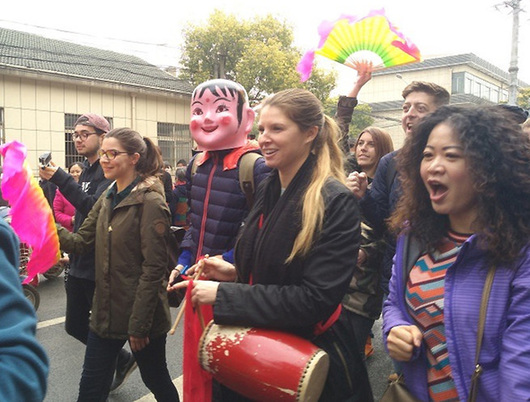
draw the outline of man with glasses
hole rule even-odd
[[[77,153],[85,157],[84,168],[77,183],[70,174],[59,168],[52,162],[46,167],[39,169],[40,177],[55,184],[68,201],[77,209],[74,219],[74,233],[78,230],[100,196],[110,186],[110,180],[106,179],[101,168],[99,158],[100,143],[104,136],[110,129],[110,124],[105,118],[96,114],[86,113],[77,119],[72,137]],[[70,269],[65,280],[65,284],[67,300],[65,326],[66,332],[86,345],[88,333],[90,312],[95,288],[95,255],[92,251],[82,255],[70,255]],[[126,350],[122,348],[117,361],[116,375],[110,390],[116,390],[136,367],[136,363],[132,354]]]

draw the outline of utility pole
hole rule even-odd
[[[512,0],[503,2],[503,6],[512,8],[513,12],[511,53],[511,57],[509,70],[510,77],[508,97],[508,105],[516,105],[517,101],[518,87],[518,83],[517,74],[519,69],[518,66],[518,47],[519,25],[519,14],[521,10],[520,6],[521,0]]]

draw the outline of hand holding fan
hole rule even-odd
[[[1,187],[3,197],[10,203],[11,226],[22,242],[29,244],[33,250],[27,266],[28,275],[23,283],[28,283],[38,274],[46,271],[58,262],[60,255],[59,240],[52,211],[37,181],[33,176],[26,158],[26,147],[16,140],[0,146],[0,153],[4,157],[3,172]]]
[[[353,16],[342,16],[334,22],[324,21],[319,27],[319,32],[321,39],[317,49],[306,52],[297,66],[297,71],[301,74],[301,81],[306,81],[311,74],[315,54],[321,55],[357,70],[363,65],[370,64],[374,70],[421,61],[421,56],[417,47],[409,40],[394,26],[390,22],[385,15],[383,10],[371,11],[367,16],[360,18]]]

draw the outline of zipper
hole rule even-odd
[[[108,269],[106,274],[108,277],[109,295],[108,302],[108,306],[107,306],[109,314],[107,333],[110,334],[111,322],[112,321],[110,303],[111,303],[110,298],[111,293],[112,295],[111,288],[111,280],[110,276],[111,260],[111,239],[113,229],[109,221],[108,228]]]
[[[209,200],[211,192],[211,188],[214,175],[217,168],[218,159],[218,155],[214,154],[212,159],[213,161],[213,166],[209,174],[204,201],[204,205],[203,207],[201,225],[199,234],[199,238],[196,256],[196,261],[202,254],[203,244],[206,224],[207,220],[207,215],[209,204]]]

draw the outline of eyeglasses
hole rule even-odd
[[[100,149],[98,153],[100,157],[100,158],[104,157],[109,160],[114,160],[118,155],[123,154],[130,154],[126,151],[108,150],[107,151],[101,150]]]
[[[87,140],[87,139],[90,135],[97,134],[99,133],[95,132],[92,132],[82,131],[80,132],[75,132],[72,134],[72,138],[74,141],[78,139],[80,139],[83,141]]]

